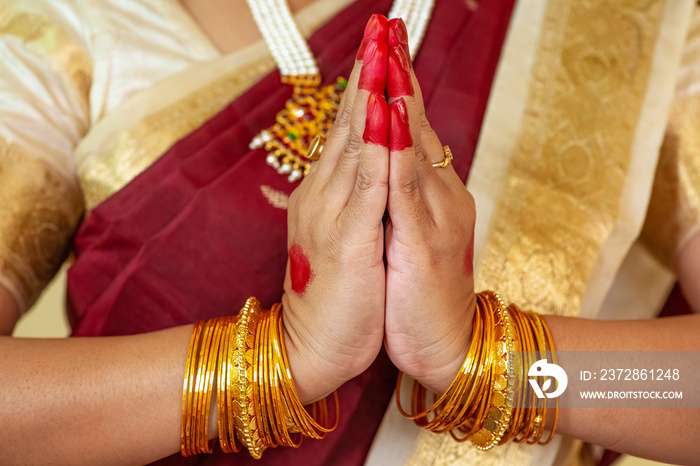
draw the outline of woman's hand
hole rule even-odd
[[[384,94],[387,76],[387,19],[375,14],[370,20],[333,127],[328,134],[322,156],[290,198],[288,214],[288,243],[289,255],[283,296],[285,339],[299,397],[306,403],[323,397],[366,369],[375,359],[381,348],[384,330],[385,281],[383,216],[387,202],[388,184],[388,109]]]
[[[473,238],[475,211],[473,200],[451,165],[438,169],[431,165],[444,159],[442,145],[426,119],[421,93],[413,71],[407,44],[407,33],[402,20],[390,20],[389,29],[388,95],[390,103],[390,162],[388,208],[390,220],[386,228],[387,273],[385,346],[392,361],[398,368],[438,393],[444,392],[456,375],[466,356],[471,334],[471,326],[475,303],[473,276]]]

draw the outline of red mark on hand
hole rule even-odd
[[[473,276],[474,256],[474,242],[472,237],[469,243],[466,250],[464,261],[464,271],[468,278]]]
[[[378,144],[384,147],[388,147],[389,120],[389,112],[387,103],[382,95],[370,94],[367,106],[367,110],[365,128],[363,136],[363,140],[368,143]]]
[[[390,149],[393,151],[399,151],[413,145],[406,106],[402,97],[390,104]]]
[[[309,260],[299,244],[293,244],[289,250],[290,270],[292,286],[292,290],[298,294],[303,295],[314,276]]]

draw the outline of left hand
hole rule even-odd
[[[470,341],[475,302],[473,272],[473,237],[475,218],[474,201],[451,165],[438,169],[431,165],[444,159],[443,146],[427,121],[419,86],[412,69],[405,27],[402,20],[391,20],[389,27],[388,93],[390,105],[390,160],[388,210],[390,219],[386,229],[387,280],[386,291],[385,347],[393,363],[402,371],[437,393],[442,393],[448,388],[465,359]]]

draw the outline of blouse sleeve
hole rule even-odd
[[[66,258],[71,239],[82,215],[83,202],[74,167],[73,150],[89,125],[88,97],[92,70],[87,49],[75,29],[69,0],[62,12],[58,2],[23,0],[0,0],[0,283],[10,290],[22,312],[29,308]]]

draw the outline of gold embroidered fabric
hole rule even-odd
[[[22,40],[26,47],[51,64],[59,73],[68,88],[75,92],[87,105],[92,78],[92,62],[86,50],[70,38],[68,34],[59,26],[51,22],[46,18],[36,14],[21,11],[9,6],[0,9],[0,35],[15,36]]]
[[[276,190],[268,185],[261,185],[260,188],[261,192],[268,202],[269,204],[278,209],[287,210],[288,207],[289,197],[286,193]]]
[[[621,196],[626,182],[637,123],[645,94],[664,2],[610,2],[602,0],[583,1],[548,1],[526,113],[503,193],[497,203],[488,239],[477,270],[477,289],[496,289],[508,301],[517,302],[522,308],[568,316],[578,316],[581,299],[603,243],[608,238],[617,219]]]
[[[275,64],[272,58],[266,57],[244,69],[239,69],[230,74],[222,76],[210,84],[188,95],[178,102],[148,116],[120,134],[99,156],[80,169],[78,175],[85,199],[86,208],[88,212],[130,182],[135,177],[147,168],[176,142],[197,128],[245,91],[261,76],[273,69]]]
[[[696,93],[678,98],[674,101],[668,128],[662,147],[649,208],[641,239],[649,251],[663,264],[672,270],[676,269],[678,253],[688,239],[700,230],[700,94]]]
[[[518,444],[511,443],[503,445],[486,452],[477,450],[470,442],[456,442],[448,435],[440,435],[424,430],[419,435],[415,451],[411,458],[406,462],[405,466],[431,466],[466,465],[493,466],[521,465],[530,464],[530,453]],[[446,438],[452,440],[447,443]]]
[[[0,277],[16,298],[22,312],[29,308],[60,267],[67,254],[71,240],[83,212],[82,198],[78,188],[53,170],[47,162],[34,158],[16,146],[0,139]]]

